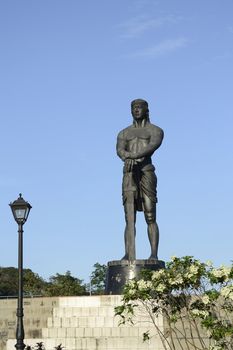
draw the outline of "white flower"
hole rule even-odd
[[[152,279],[153,281],[156,280],[165,275],[165,270],[163,269],[159,269],[161,270],[156,271],[155,270],[152,274],[151,280]]]
[[[197,316],[199,315],[199,310],[198,309],[194,309],[190,312],[194,315],[198,315]]]
[[[230,286],[226,286],[224,287],[220,290],[220,294],[224,297],[228,297],[228,296],[231,291],[232,290],[228,287]]]
[[[199,270],[199,266],[193,264],[193,265],[190,266],[188,270],[189,271],[184,274],[185,277],[190,279],[191,278],[197,275]]]
[[[223,287],[220,292],[220,293],[223,297],[228,298],[232,300],[233,300],[233,285],[229,285],[224,287]]]
[[[132,288],[133,287],[135,287],[135,280],[129,280],[128,282],[128,286]]]
[[[177,276],[176,281],[177,284],[182,284],[183,282],[183,278],[180,274],[180,276]]]
[[[153,285],[151,281],[147,281],[146,284],[148,289],[152,289]]]
[[[222,350],[222,347],[217,345],[213,345],[209,347],[209,350]]]
[[[220,269],[213,269],[212,272],[213,276],[219,278],[223,277],[224,275],[224,271],[223,271]]]
[[[161,284],[157,284],[159,285],[155,287],[155,290],[158,292],[163,292],[166,288],[166,286],[164,284],[160,283]]]
[[[198,266],[192,265],[191,264],[189,271],[190,269],[190,273],[195,274],[197,274],[199,269]]]
[[[208,295],[204,295],[202,298],[202,302],[205,304],[209,304],[210,303],[210,299]]]
[[[145,290],[153,288],[151,287],[153,286],[151,281],[148,281],[140,280],[137,282],[138,288],[140,291]]]
[[[227,267],[223,265],[222,264],[219,268],[215,269],[212,270],[212,273],[214,277],[220,278],[224,278],[226,280],[224,281],[229,281],[229,275],[231,271],[231,268],[229,267]]]
[[[160,269],[159,271],[153,271],[151,278],[152,280],[153,281],[159,278],[159,273]]]
[[[200,311],[200,315],[204,317],[205,318],[209,316],[209,312],[207,311],[202,311],[204,310]]]
[[[175,256],[171,256],[171,260],[173,261],[178,258]]]
[[[212,261],[211,260],[207,260],[206,263],[207,266],[210,267],[213,265]]]
[[[195,274],[196,276],[196,273],[188,272],[187,271],[184,275],[184,277],[190,279],[194,277],[195,276],[196,278]]]
[[[136,291],[132,289],[131,288],[128,292],[129,297],[130,296],[134,296]]]
[[[195,316],[199,316],[197,317],[205,318],[209,315],[208,311],[201,310],[195,309],[194,309],[190,312]]]
[[[226,267],[228,266],[221,265],[221,267],[220,267],[224,272],[226,275],[229,275],[231,271],[231,267]]]
[[[146,282],[143,280],[139,280],[137,283],[139,291],[140,290],[147,288],[146,287]]]
[[[179,284],[178,285],[183,283],[184,281],[183,282],[183,277],[179,274],[178,274],[175,279],[170,278],[169,281],[169,282],[171,285],[175,285]]]

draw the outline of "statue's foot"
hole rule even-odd
[[[128,254],[127,254],[120,260],[129,260]]]
[[[151,256],[147,259],[150,260],[158,260],[158,256],[156,255],[151,254]]]

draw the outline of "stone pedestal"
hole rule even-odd
[[[140,271],[147,269],[155,271],[166,267],[164,261],[158,260],[136,260],[132,261],[124,260],[117,260],[115,261],[108,262],[108,267],[106,279],[106,294],[112,294],[114,295],[121,294],[124,286],[128,280],[135,278],[140,278]]]

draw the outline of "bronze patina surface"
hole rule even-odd
[[[152,163],[151,157],[155,151],[159,148],[162,142],[164,134],[162,129],[150,122],[148,105],[147,101],[140,99],[136,99],[131,102],[131,111],[133,118],[133,124],[118,133],[117,142],[117,153],[124,163],[123,176],[122,193],[126,224],[124,236],[125,240],[125,254],[122,260],[128,260],[132,261],[136,259],[135,244],[136,229],[135,227],[137,211],[143,211],[147,225],[148,236],[151,248],[151,254],[148,260],[158,260],[159,229],[156,221],[157,185],[157,178],[155,172],[155,168]]]

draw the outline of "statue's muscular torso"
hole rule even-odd
[[[151,157],[155,150],[161,145],[163,138],[163,130],[157,126],[147,122],[145,126],[139,127],[132,125],[123,130],[118,134],[117,145],[117,152],[119,157],[124,161],[128,158],[129,159],[135,159],[138,163],[142,162],[147,164],[151,164]]]

